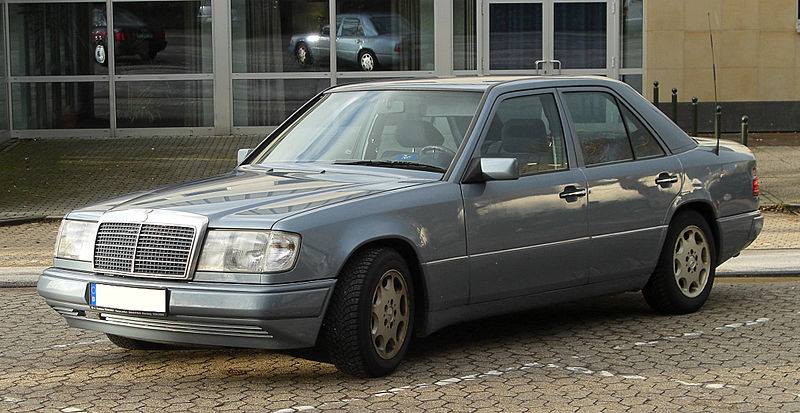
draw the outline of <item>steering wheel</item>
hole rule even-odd
[[[424,158],[429,158],[432,163],[443,168],[447,168],[452,161],[456,154],[454,151],[446,147],[437,145],[430,145],[422,148],[419,153],[420,161]]]

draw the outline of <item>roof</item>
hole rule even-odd
[[[377,90],[396,89],[422,89],[484,91],[493,86],[502,84],[537,87],[542,87],[606,85],[619,83],[619,81],[600,76],[568,76],[561,75],[557,76],[477,76],[434,78],[425,78],[406,80],[394,80],[360,83],[338,86],[329,90],[338,92],[347,91]]]

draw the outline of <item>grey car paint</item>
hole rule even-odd
[[[302,234],[298,263],[288,272],[273,274],[224,274],[196,272],[189,281],[112,277],[91,272],[91,264],[59,260],[39,278],[38,292],[74,326],[147,340],[267,348],[307,347],[314,345],[330,293],[345,262],[362,246],[379,243],[399,249],[409,262],[418,295],[417,332],[420,336],[457,322],[582,297],[641,289],[648,280],[672,216],[682,208],[693,208],[706,215],[714,231],[720,263],[748,245],[762,228],[757,199],[750,192],[750,173],[756,162],[747,148],[724,142],[718,156],[707,142],[693,140],[627,85],[605,78],[485,78],[481,77],[358,84],[334,88],[324,93],[354,90],[463,90],[484,92],[482,101],[453,162],[445,173],[330,164],[264,165],[248,165],[263,148],[320,97],[313,99],[274,131],[235,171],[221,176],[123,197],[72,211],[67,218],[97,220],[104,212],[146,208],[190,212],[208,216],[209,228],[274,229]],[[462,184],[497,100],[509,94],[580,87],[602,88],[624,100],[654,132],[667,153],[663,158],[592,168],[584,167],[566,121],[570,170],[515,179]],[[90,282],[135,286],[158,286],[171,291],[169,316],[159,321],[91,318],[85,295]],[[588,195],[573,203],[557,197],[567,184],[588,188]],[[667,188],[654,187],[654,176],[663,171],[680,175],[680,181]],[[181,329],[181,323],[191,322],[204,327],[195,334]],[[240,326],[221,340],[221,331],[229,326]],[[246,329],[254,327],[270,333],[268,338]],[[240,309],[229,309],[227,300],[235,300]],[[622,263],[606,260],[610,256],[623,256]],[[614,212],[630,215],[631,220],[620,220]],[[619,200],[612,208],[604,203]]]

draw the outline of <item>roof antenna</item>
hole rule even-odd
[[[711,27],[710,12],[707,12],[710,43],[712,58],[712,69],[714,90],[714,94],[715,110],[719,107],[717,95],[717,88],[716,75],[715,60],[713,38]],[[720,131],[716,130],[717,128],[721,129],[721,125],[716,125],[715,131],[716,143],[715,154],[719,157],[720,135]],[[715,114],[715,123],[717,118]]]

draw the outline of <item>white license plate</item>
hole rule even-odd
[[[164,289],[153,289],[116,286],[92,283],[90,286],[90,304],[93,308],[114,310],[131,313],[147,313],[166,314],[167,308],[167,291]]]

